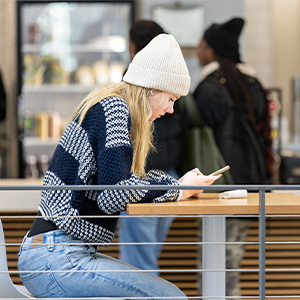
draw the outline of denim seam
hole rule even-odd
[[[111,278],[105,277],[105,276],[101,274],[101,270],[97,271],[100,273],[92,272],[87,272],[90,270],[87,270],[81,267],[79,267],[78,270],[85,271],[86,274],[90,274],[92,276],[97,276],[102,278],[104,282],[106,281],[111,283],[112,284],[120,286],[125,289],[130,289],[141,294],[141,296],[146,297],[151,297],[151,295],[149,295],[144,291],[137,288],[133,286],[128,284],[129,283],[124,284],[124,281],[114,280]]]

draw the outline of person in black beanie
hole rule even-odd
[[[225,57],[239,63],[241,62],[240,57],[238,40],[244,25],[244,20],[240,18],[233,18],[227,22],[220,24],[212,24],[209,28],[205,30],[203,39],[207,42],[209,46],[213,49],[218,56]]]
[[[0,122],[4,120],[6,116],[6,95],[2,79],[1,74],[0,72]]]
[[[154,121],[154,144],[156,151],[149,154],[146,165],[146,171],[155,169],[164,171],[175,178],[180,179],[175,167],[180,164],[183,145],[183,133],[180,113],[178,107],[179,103],[175,101],[173,114],[166,114],[163,118],[159,118]],[[173,217],[156,217],[152,218],[119,218],[118,237],[121,243],[138,243],[145,242],[152,243],[163,242],[167,235],[170,227],[174,219]],[[155,275],[159,275],[158,259],[162,249],[162,245],[125,245],[121,244],[119,247],[120,255],[119,259],[129,264],[144,270],[153,270],[151,273]],[[151,20],[138,20],[131,26],[129,37],[129,52],[131,60],[141,50],[156,36],[164,32],[161,26]],[[122,212],[123,216],[127,213]]]
[[[1,75],[1,71],[0,73],[0,143],[2,140],[2,144],[5,144],[7,141],[7,137],[6,130],[7,126],[6,121],[6,94],[3,82]],[[7,167],[6,163],[7,157],[7,151],[4,146],[4,148],[0,148],[0,178],[3,178],[7,176]]]
[[[201,81],[194,91],[193,95],[200,114],[203,120],[213,131],[216,142],[226,162],[230,167],[230,171],[235,184],[272,184],[273,167],[272,146],[270,123],[270,117],[268,107],[267,93],[257,79],[254,69],[248,64],[242,63],[239,50],[239,38],[245,22],[242,18],[233,18],[226,22],[212,25],[206,29],[197,49],[197,54],[199,62],[202,67]],[[245,218],[227,218],[226,225],[226,242],[245,242],[249,219]],[[244,254],[244,248],[242,244],[233,245],[227,244],[226,249],[226,269],[238,269]],[[238,272],[226,272],[226,296],[240,296]],[[201,290],[201,277],[199,277],[199,290]],[[202,249],[198,250],[202,256]]]

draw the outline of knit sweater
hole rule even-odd
[[[133,148],[130,136],[131,120],[128,106],[124,100],[118,97],[108,97],[90,108],[80,127],[76,118],[67,127],[57,146],[44,179],[44,185],[149,185],[180,185],[176,180],[160,171],[150,171],[141,180],[134,174],[130,172],[133,158]],[[100,218],[94,217],[88,219],[84,216],[92,216],[119,215],[121,211],[124,211],[128,203],[147,202],[160,202],[175,201],[180,198],[181,190],[132,190],[90,190],[86,191],[64,190],[43,190],[39,209],[46,220],[50,220],[61,230],[84,241],[100,243],[107,243],[112,241],[116,228],[117,218]]]

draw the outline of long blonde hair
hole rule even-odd
[[[133,146],[133,162],[131,168],[131,172],[137,175],[139,178],[145,174],[145,165],[147,156],[150,150],[154,148],[152,141],[153,128],[153,122],[149,121],[151,114],[151,108],[147,96],[148,91],[146,88],[130,84],[123,81],[117,84],[100,86],[87,95],[75,110],[75,117],[78,117],[79,125],[81,124],[89,109],[100,101],[108,97],[116,96],[121,98],[128,104],[132,123],[131,128],[130,135]]]

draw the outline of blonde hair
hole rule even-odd
[[[131,172],[137,175],[139,178],[145,175],[145,165],[147,156],[150,150],[154,148],[152,141],[153,128],[153,122],[149,121],[151,114],[151,108],[147,96],[148,91],[146,88],[130,84],[123,81],[121,83],[101,86],[97,88],[87,95],[75,110],[75,117],[78,117],[79,125],[81,124],[85,116],[90,108],[105,98],[115,96],[122,98],[128,105],[132,123],[131,127],[130,136],[134,150],[133,153],[133,162],[131,168]]]

